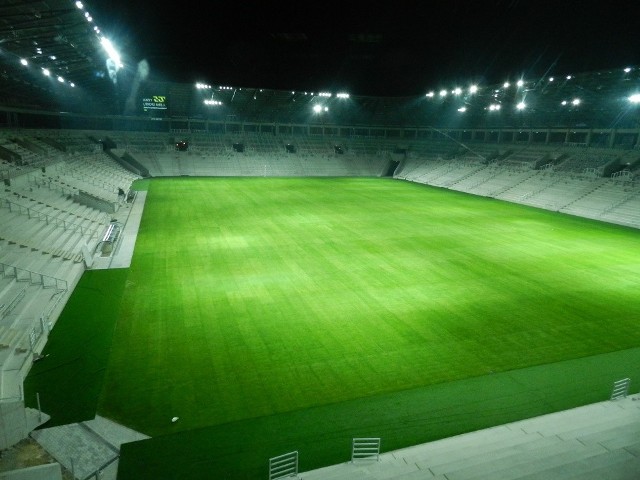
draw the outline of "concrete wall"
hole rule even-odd
[[[28,435],[26,412],[22,401],[12,401],[10,402],[4,402],[0,403],[0,449],[5,449],[17,443]]]
[[[56,463],[42,465],[0,473],[0,480],[62,480],[62,473],[60,464]]]

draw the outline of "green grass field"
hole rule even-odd
[[[351,435],[386,433],[386,447],[400,447],[485,426],[605,399],[613,380],[628,375],[627,361],[638,366],[640,339],[640,257],[636,230],[391,179],[361,178],[283,179],[243,178],[152,179],[131,269],[125,280],[98,412],[157,438],[124,446],[120,478],[178,478],[166,471],[182,467],[181,478],[213,478],[202,473],[217,468],[223,478],[253,478],[265,468],[268,457],[309,444],[308,468],[346,460]],[[236,460],[247,468],[231,475]],[[175,459],[176,445],[183,447],[182,461]]]

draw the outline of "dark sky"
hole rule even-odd
[[[548,72],[557,75],[640,64],[640,31],[637,20],[640,9],[632,0],[607,3],[559,0],[520,1],[516,0],[475,1],[448,0],[353,2],[308,2],[185,0],[169,3],[123,0],[111,0],[97,7],[96,20],[108,36],[113,37],[124,53],[126,64],[133,65],[143,59],[148,61],[153,77],[182,82],[204,81],[214,85],[304,90],[345,90],[355,95],[411,95],[423,93],[429,89],[474,81],[489,84],[519,77],[538,77]]]

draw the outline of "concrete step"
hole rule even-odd
[[[489,461],[496,461],[503,458],[523,452],[529,452],[539,448],[543,448],[561,441],[560,439],[553,437],[548,438],[535,434],[531,434],[509,439],[505,439],[501,442],[487,443],[481,439],[477,439],[477,445],[463,448],[458,448],[453,451],[422,461],[415,461],[422,468],[428,468],[437,474],[444,473],[452,470],[480,464]]]
[[[89,429],[79,424],[66,425],[33,431],[31,436],[60,463],[69,470],[75,473],[75,478],[85,478],[118,455],[110,445]]]
[[[449,480],[493,480],[497,478],[504,480],[514,480],[520,477],[543,471],[547,469],[563,465],[606,452],[604,447],[597,445],[582,445],[577,440],[556,442],[532,452],[524,452],[504,457],[494,462],[490,461],[463,469],[449,472],[444,472]]]
[[[640,476],[640,458],[635,457],[620,463],[604,467],[597,467],[587,472],[579,473],[581,474],[565,477],[567,478],[562,480],[637,480]]]
[[[618,472],[621,465],[634,460],[640,465],[640,459],[628,452],[622,449],[620,450],[603,452],[603,453],[551,468],[523,476],[517,478],[520,480],[545,480],[554,479],[554,480],[578,478],[584,478],[594,471],[599,471],[601,476],[592,478],[604,479],[605,478],[619,478],[616,474],[612,476],[613,472]]]

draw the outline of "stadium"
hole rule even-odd
[[[3,182],[0,234],[0,478],[23,479],[454,479],[637,479],[640,475],[640,387],[640,236],[640,66],[626,65],[579,71],[555,70],[491,81],[475,77],[435,83],[416,95],[360,95],[341,88],[271,88],[174,79],[154,72],[144,60],[126,66],[86,4],[53,0],[1,5],[0,172]],[[352,36],[363,54],[372,36]]]

